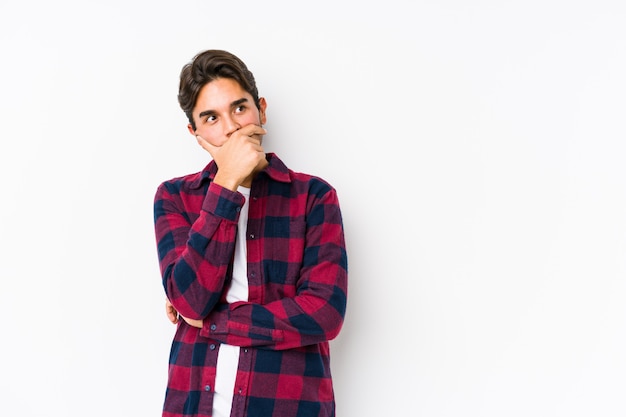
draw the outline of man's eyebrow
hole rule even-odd
[[[215,112],[212,110],[206,110],[200,113],[199,113],[198,117],[201,118],[205,117],[206,116],[213,115]]]
[[[238,99],[231,103],[231,108],[237,107],[238,106],[244,103],[248,102],[248,99],[244,97],[245,98]]]
[[[244,97],[234,101],[229,105],[231,109],[249,101],[248,99]],[[216,114],[214,110],[206,110],[199,113],[198,117],[201,118],[207,116]]]

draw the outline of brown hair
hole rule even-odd
[[[243,61],[231,53],[223,50],[216,50],[212,49],[198,53],[191,61],[183,67],[181,71],[178,98],[179,103],[182,109],[185,113],[194,131],[196,128],[192,113],[200,91],[203,86],[212,81],[219,78],[229,78],[234,80],[247,92],[252,96],[255,104],[259,109],[259,101],[258,92],[253,74],[247,67]]]

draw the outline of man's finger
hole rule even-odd
[[[197,135],[195,136],[199,144],[203,147],[208,150],[212,150],[216,148],[217,148],[210,143],[199,135]]]
[[[166,314],[168,318],[172,323],[176,324],[178,321],[179,317],[178,313],[171,303],[167,299],[166,301]]]
[[[265,129],[261,126],[253,124],[252,124],[244,126],[240,129],[239,130],[240,133],[250,137],[258,135],[264,135],[267,133],[266,129]]]
[[[213,145],[199,135],[196,135],[196,137],[198,144],[210,154],[213,159],[215,159],[216,154],[218,151],[219,147]]]

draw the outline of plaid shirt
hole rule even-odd
[[[268,153],[269,166],[256,177],[251,188],[247,229],[247,245],[249,297],[247,302],[226,303],[225,296],[231,276],[238,218],[245,199],[242,194],[224,188],[212,182],[218,168],[213,161],[201,172],[166,181],[159,186],[154,201],[155,228],[160,268],[167,297],[182,316],[203,320],[203,329],[197,329],[180,320],[171,347],[168,382],[163,411],[163,417],[211,416],[217,357],[220,343],[241,346],[231,415],[239,417],[326,417],[335,415],[334,395],[330,370],[329,341],[338,335],[344,319],[347,297],[347,259],[341,214],[335,189],[320,178],[290,171],[276,155]]]

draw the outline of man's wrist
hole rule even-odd
[[[219,170],[218,172],[214,178],[213,182],[218,185],[219,185],[224,188],[228,189],[232,191],[236,191],[241,182],[241,180],[224,176],[220,176]]]

